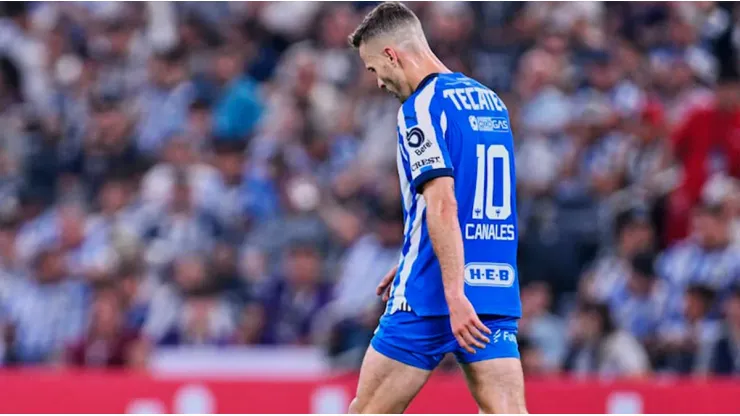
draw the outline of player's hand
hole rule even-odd
[[[481,349],[485,348],[485,344],[491,342],[485,334],[491,335],[491,330],[482,323],[469,300],[464,295],[456,300],[452,301],[448,301],[452,331],[460,346],[470,353],[476,353],[474,347]]]
[[[383,278],[379,284],[376,289],[376,293],[378,296],[382,296],[382,299],[385,303],[389,300],[392,283],[397,271],[398,266],[394,266]]]

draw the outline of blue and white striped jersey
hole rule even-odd
[[[656,263],[658,275],[667,282],[671,290],[670,309],[673,314],[679,314],[683,307],[683,299],[686,288],[690,285],[704,285],[715,291],[718,296],[717,308],[729,294],[733,287],[740,284],[740,245],[729,245],[724,248],[711,250],[706,250],[690,237],[666,250],[660,257]],[[715,309],[713,315],[719,314],[719,310]]]
[[[665,321],[669,312],[669,304],[671,295],[668,285],[662,281],[655,282],[652,290],[648,293],[641,296],[630,291],[627,279],[616,284],[607,301],[613,318],[619,328],[628,331],[640,341],[655,335],[661,323]]]
[[[732,287],[740,282],[740,245],[729,245],[723,249],[707,250],[703,248],[694,240],[689,238],[672,247],[662,254],[657,263],[659,275],[663,278],[673,287],[681,291],[691,284],[697,284],[706,285],[721,294],[727,293]]]
[[[386,312],[412,311],[421,316],[445,315],[449,313],[444,294],[441,272],[426,225],[426,204],[421,193],[423,185],[431,179],[443,176],[454,177],[459,220],[462,231],[465,257],[465,292],[478,314],[490,314],[519,317],[521,313],[516,262],[518,231],[517,226],[513,140],[507,108],[496,94],[478,82],[459,73],[429,75],[403,104],[398,114],[398,133],[397,166],[400,179],[405,223],[405,234],[399,266]]]
[[[0,295],[0,316],[4,316],[4,320],[15,327],[15,344],[6,348],[14,348],[22,361],[28,363],[40,363],[52,358],[71,342],[77,340],[83,335],[85,328],[89,293],[85,284],[67,279],[58,283],[40,284],[31,278],[17,277],[3,283],[4,287]]]

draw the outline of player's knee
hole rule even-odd
[[[388,409],[383,409],[383,404],[377,402],[372,399],[368,398],[364,398],[356,396],[351,402],[348,410],[348,414],[358,414],[381,413],[389,413]],[[380,405],[380,408],[384,410],[379,412],[377,406]],[[399,413],[394,411],[391,413]]]
[[[525,407],[523,403],[505,403],[498,403],[494,405],[479,404],[478,414],[529,414]]]
[[[479,414],[528,414],[523,395],[516,391],[505,386],[499,386],[496,392],[489,392],[484,396],[479,393],[476,397],[478,398]]]
[[[360,405],[359,406],[359,401],[357,397],[355,397],[351,402],[348,409],[348,414],[358,414],[362,413],[361,409],[359,409]]]

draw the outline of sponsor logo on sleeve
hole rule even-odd
[[[410,148],[416,149],[416,148],[420,147],[425,140],[424,132],[418,127],[414,127],[407,132],[406,136],[406,140]]]
[[[436,164],[441,163],[441,157],[439,156],[434,156],[436,157],[431,157],[423,159],[420,160],[412,164],[411,168],[412,172],[414,172],[426,166],[428,166]]]

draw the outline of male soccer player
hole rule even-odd
[[[351,413],[399,413],[404,411],[446,353],[453,352],[464,370],[471,392],[483,413],[526,413],[522,372],[516,339],[518,319],[521,313],[516,265],[517,231],[513,142],[507,108],[496,94],[476,81],[446,68],[430,49],[418,19],[411,10],[399,3],[383,3],[370,12],[348,40],[358,50],[366,68],[377,76],[378,86],[399,98],[397,166],[401,184],[405,223],[405,238],[398,267],[391,270],[378,287],[378,292],[388,303],[362,365],[357,394],[350,407]]]

